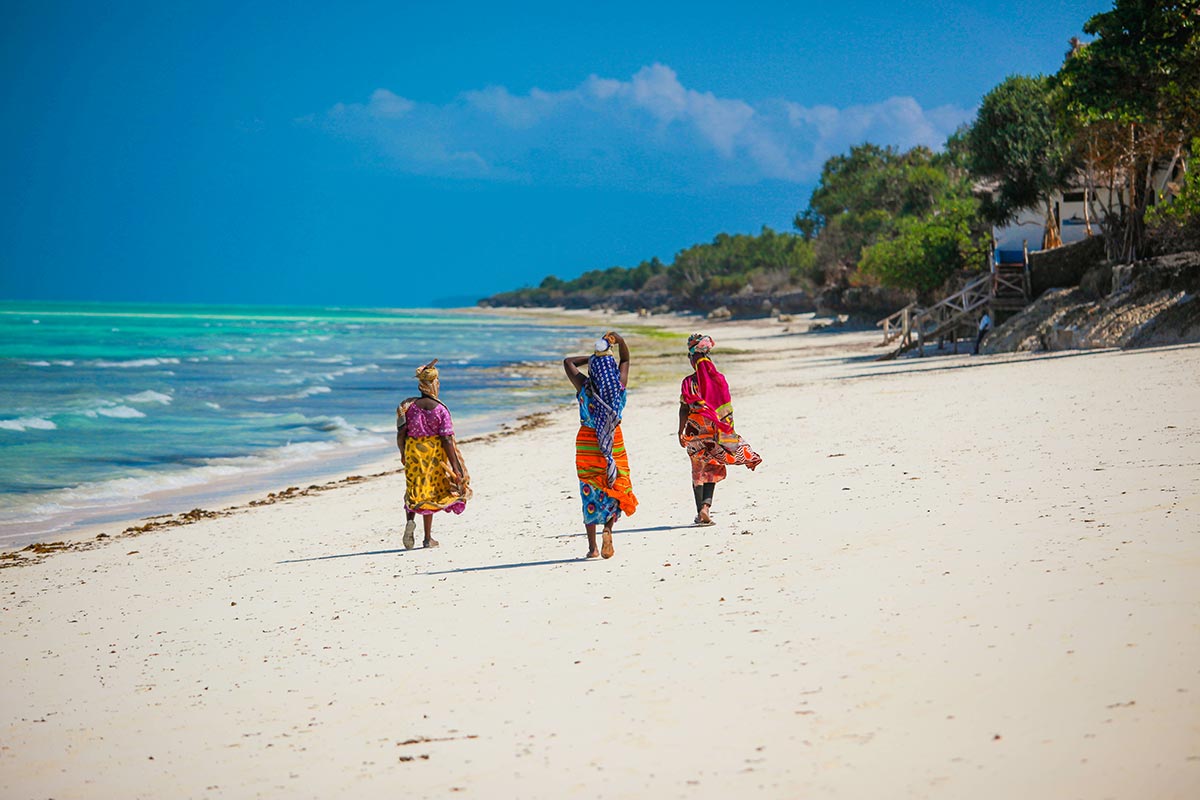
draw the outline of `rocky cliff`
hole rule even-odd
[[[1031,305],[996,329],[985,341],[982,350],[986,353],[1145,346],[1200,342],[1200,251],[1192,251],[1116,266],[1101,264],[1083,274],[1078,287],[1047,290]]]

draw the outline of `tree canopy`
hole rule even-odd
[[[1055,231],[1050,197],[1053,192],[1067,186],[1079,169],[1073,141],[1066,134],[1054,95],[1053,81],[1050,77],[1013,75],[1007,78],[983,98],[975,121],[966,136],[969,169],[978,176],[995,182],[996,188],[981,207],[985,215],[998,225],[1008,222],[1023,208],[1041,208],[1047,217],[1047,230]]]

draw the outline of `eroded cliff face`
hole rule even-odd
[[[1144,260],[1130,265],[1096,267],[1085,276],[1080,287],[1069,289],[1050,289],[1024,310],[997,328],[984,343],[982,352],[989,353],[1145,346],[1200,342],[1200,250]]]

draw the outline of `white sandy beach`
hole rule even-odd
[[[439,549],[401,549],[403,474],[146,534],[0,571],[0,798],[474,797],[1193,798],[1200,788],[1200,346],[1026,356],[951,356],[875,364],[875,333],[784,334],[776,323],[706,325],[733,391],[738,429],[766,459],[759,471],[735,470],[717,487],[713,528],[695,528],[687,459],[675,441],[678,386],[687,358],[633,360],[634,373],[670,366],[676,381],[635,383],[623,423],[640,510],[618,524],[614,559],[586,561],[572,456],[577,417],[565,378],[562,405],[545,426],[463,448],[476,494],[463,517],[438,516]]]

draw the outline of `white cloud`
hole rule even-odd
[[[599,185],[637,185],[680,190],[692,186],[766,181],[812,182],[827,158],[865,141],[907,149],[918,144],[937,149],[957,126],[972,116],[970,109],[947,106],[926,110],[912,97],[892,97],[880,103],[839,108],[825,105],[805,106],[782,98],[755,103],[736,98],[724,98],[684,86],[670,66],[653,63],[624,81],[592,75],[575,87],[554,92],[535,88],[519,95],[500,85],[467,92],[445,105],[418,103],[380,87],[365,104],[338,104],[316,121],[337,134],[369,142],[400,170],[446,176]]]
[[[416,105],[412,101],[395,94],[386,89],[381,88],[373,92],[367,108],[371,115],[381,118],[398,118],[410,112]]]

